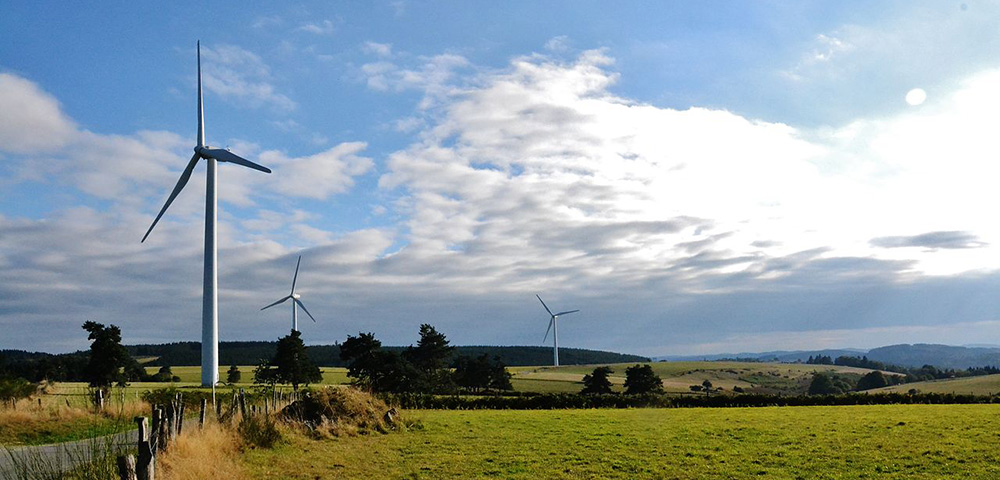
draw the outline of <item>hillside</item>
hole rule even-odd
[[[552,362],[552,351],[550,347],[536,346],[458,346],[454,353],[455,357],[464,355],[476,357],[485,354],[499,357],[501,361],[510,366],[546,365]],[[158,357],[149,365],[191,366],[200,364],[200,342],[178,342],[169,344],[155,345],[135,345],[126,347],[134,357]],[[277,342],[220,342],[220,365],[257,365],[261,359],[269,359],[273,356]],[[650,358],[633,355],[602,351],[568,348],[560,348],[560,363],[567,365],[579,365],[605,363],[650,362]],[[339,345],[315,345],[307,347],[311,360],[319,366],[347,366],[339,357],[340,350]],[[387,350],[400,352],[407,347],[382,347]]]
[[[926,365],[931,365],[941,369],[965,369],[971,367],[1000,366],[1000,348],[980,346],[953,346],[933,344],[900,344],[880,347],[869,350],[857,349],[836,349],[789,351],[776,351],[752,353],[728,353],[716,354],[654,357],[655,360],[680,361],[714,361],[724,359],[734,359],[770,362],[804,362],[810,357],[826,356],[835,359],[840,356],[859,357],[866,357],[871,360],[893,365],[916,368]]]

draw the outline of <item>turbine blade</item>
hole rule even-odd
[[[200,39],[197,43],[198,73],[198,130],[197,147],[203,147],[205,143],[204,120],[203,107],[202,79],[200,57]]]
[[[552,313],[551,311],[540,297],[540,296],[536,294],[536,296],[542,304],[543,306],[550,315],[552,315]]]
[[[233,163],[247,167],[267,173],[271,173],[270,169],[245,159],[224,149],[206,148],[202,148],[201,153],[206,156],[221,161]]]
[[[315,318],[312,316],[301,301],[293,298],[294,302],[300,307],[301,307],[306,314],[315,322],[316,322]]]
[[[282,303],[293,297],[289,295],[277,301],[262,308],[260,309],[263,310]]]
[[[297,263],[295,273],[293,277],[293,281],[291,289],[291,292],[294,293],[294,289],[296,284],[297,276],[298,273],[301,260],[301,255],[299,255]]]
[[[581,310],[570,310],[572,311],[568,311],[560,312],[553,315],[557,316],[561,316],[567,314],[578,312]]]
[[[195,166],[200,158],[196,152],[185,168],[173,190],[166,201],[144,236],[140,242],[143,243],[164,213],[176,197],[188,182]]]
[[[550,319],[550,321],[542,343],[544,344],[547,339],[547,336],[553,325],[555,318],[553,315]]]

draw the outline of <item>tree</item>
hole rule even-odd
[[[888,386],[889,382],[885,375],[880,371],[875,370],[865,375],[857,382],[857,390],[866,390]]]
[[[602,366],[594,369],[592,373],[584,376],[583,381],[584,387],[581,392],[583,394],[608,394],[612,393],[612,384],[609,379],[609,375],[614,372],[610,367]]]
[[[37,386],[22,378],[9,377],[0,375],[0,397],[3,401],[3,408],[21,398],[26,398],[35,393]]]
[[[421,373],[413,378],[412,388],[416,391],[445,393],[454,390],[454,381],[451,372],[446,368],[455,348],[450,345],[445,335],[439,332],[432,326],[428,324],[422,324],[419,330],[420,338],[415,348],[411,346],[402,353],[402,359],[408,362]]]
[[[809,395],[831,395],[842,394],[853,389],[853,385],[845,379],[839,376],[822,373],[815,373],[808,390]]]
[[[448,364],[455,347],[450,345],[444,334],[437,332],[435,328],[428,324],[421,324],[419,331],[420,337],[416,348],[411,346],[404,352],[403,357],[419,369],[428,372],[445,368]]]
[[[713,388],[713,385],[711,381],[707,379],[705,379],[702,383],[702,388],[705,392],[707,396],[710,395],[711,392]]]
[[[275,378],[277,383],[290,383],[297,392],[299,385],[305,385],[323,380],[320,369],[312,363],[308,356],[306,348],[300,337],[300,332],[292,330],[290,334],[278,340],[275,356],[269,364],[275,369]]]
[[[234,363],[227,372],[227,383],[231,385],[235,384],[240,382],[241,378],[241,373],[238,367]]]
[[[513,388],[510,381],[511,375],[506,369],[506,365],[496,356],[491,360],[487,353],[475,358],[460,356],[455,362],[454,381],[458,386],[475,393],[485,390],[509,390]]]
[[[649,364],[637,365],[626,369],[625,394],[663,393],[662,381],[660,377],[654,373],[652,368]]]
[[[86,321],[81,328],[89,332],[88,339],[93,341],[90,348],[89,358],[86,370],[86,376],[90,386],[105,389],[116,383],[124,386],[125,378],[121,370],[127,366],[131,358],[127,351],[121,344],[121,332],[118,326],[112,325],[106,327],[102,324],[91,321]]]
[[[362,387],[374,390],[379,374],[380,365],[378,359],[382,343],[375,338],[373,333],[359,333],[358,337],[350,336],[340,347],[340,359],[348,362],[348,376],[355,379],[355,383]]]

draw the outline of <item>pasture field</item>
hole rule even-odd
[[[539,478],[800,479],[880,478],[891,479],[1000,478],[1000,405],[892,405],[882,406],[741,408],[507,411],[409,411],[404,414],[421,425],[401,433],[314,440],[299,434],[286,434],[286,442],[273,450],[247,450],[242,460],[253,478],[331,479],[336,478],[494,478],[535,479]]]
[[[665,391],[669,393],[690,393],[690,385],[700,385],[707,379],[716,387],[729,391],[738,386],[748,391],[755,389],[764,393],[804,393],[814,373],[823,372],[863,375],[872,370],[843,366],[742,362],[655,362],[650,364],[663,381]],[[582,378],[599,365],[576,365],[555,367],[511,367],[512,381],[515,390],[545,393],[568,392],[579,392],[582,387]],[[630,363],[608,365],[614,372],[609,377],[618,392],[625,381],[625,370],[635,364]]]
[[[916,389],[924,393],[950,393],[959,394],[990,395],[1000,393],[1000,375],[986,375],[981,376],[934,380],[897,385],[868,391],[873,393],[884,392],[907,392],[911,389]]]

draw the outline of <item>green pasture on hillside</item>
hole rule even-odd
[[[1000,394],[1000,375],[987,375],[981,376],[934,380],[897,385],[875,390],[871,390],[868,392],[907,392],[912,389],[925,393],[988,395]]]
[[[412,411],[404,413],[421,425],[401,433],[315,440],[302,435],[286,435],[288,441],[274,450],[249,450],[243,458],[256,478],[326,479],[331,478],[401,478],[424,479],[508,478],[512,479],[593,478],[741,479],[756,478],[803,479],[877,478],[881,479],[1000,478],[1000,405],[892,405],[882,406],[741,408],[508,411]]]

